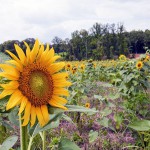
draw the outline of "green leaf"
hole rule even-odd
[[[73,91],[72,91],[69,98],[67,99],[70,101],[76,96],[77,92]]]
[[[112,113],[112,110],[108,108],[105,108],[105,109],[100,112],[100,113],[103,117],[107,116]]]
[[[63,113],[62,118],[75,125],[71,118],[64,114]]]
[[[7,96],[5,97],[0,100],[0,105],[3,105],[1,106],[5,105],[8,101],[10,96]]]
[[[107,104],[108,107],[116,107],[113,103],[109,102]]]
[[[94,142],[97,138],[98,136],[98,132],[96,131],[91,130],[89,133],[89,141],[90,143]]]
[[[103,119],[98,121],[100,125],[105,126],[103,127],[108,127],[109,123],[109,119],[105,117]]]
[[[14,129],[10,123],[4,120],[1,121],[0,119],[0,121],[4,127],[5,125],[5,127],[10,130],[14,130]]]
[[[74,105],[66,105],[67,109],[68,108],[67,112],[84,112],[88,113],[89,112],[90,113],[92,112],[95,113],[99,112],[93,109],[86,108],[82,106]]]
[[[94,95],[94,98],[97,99],[101,101],[102,99],[102,101],[106,99],[100,95]]]
[[[114,121],[118,123],[120,125],[122,122],[122,116],[119,114],[115,114],[114,117]]]
[[[116,94],[111,94],[106,97],[109,99],[114,100],[119,98],[120,96],[120,94],[118,93]]]
[[[114,120],[116,123],[116,129],[119,129],[121,124],[123,120],[122,116],[119,114],[115,114],[114,116]]]
[[[129,126],[129,127],[135,130],[140,131],[149,131],[150,129],[150,121],[148,120],[137,120],[139,121],[135,121],[127,126]]]
[[[127,72],[127,70],[122,70],[119,72],[120,74],[121,75]]]
[[[88,117],[89,116],[94,115],[96,110],[96,108],[92,108],[90,109],[94,111],[88,112],[86,113]]]
[[[57,113],[59,114],[50,114],[50,122],[49,120],[48,124],[41,128],[39,124],[34,125],[29,131],[30,136],[34,136],[40,132],[43,131],[53,128],[55,128],[59,126],[59,122],[61,117],[62,117],[62,113]]]
[[[14,125],[19,126],[19,118],[17,112],[18,114],[18,110],[16,109],[15,109],[11,111],[8,116],[9,119]]]
[[[80,150],[80,148],[73,142],[66,138],[61,138],[61,139],[58,146],[58,150]]]
[[[13,147],[13,146],[16,142],[18,139],[18,137],[14,135],[9,137],[2,143],[1,147],[0,145],[0,150],[8,150]]]
[[[112,87],[113,85],[109,83],[102,83],[101,86],[106,87]]]

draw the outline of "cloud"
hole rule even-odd
[[[116,23],[120,22],[124,23],[126,30],[129,31],[135,29],[140,29],[144,30],[149,28],[150,20],[150,9],[149,0],[125,0],[127,1],[121,0],[88,0],[56,0],[58,1],[50,0],[25,0],[27,1],[21,0],[0,0],[2,5],[0,5],[0,18],[1,22],[0,27],[0,43],[1,43],[7,40],[11,40],[15,39],[22,40],[29,37],[38,38],[43,42],[51,42],[54,37],[57,36],[63,39],[69,37],[70,39],[72,31],[83,29],[87,29],[91,28],[93,24],[97,22],[102,23]]]

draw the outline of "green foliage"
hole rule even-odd
[[[91,58],[95,60],[116,59],[120,54],[125,54],[123,55],[129,56],[129,53],[133,54],[138,52],[139,53],[143,53],[147,50],[143,48],[145,47],[150,48],[150,32],[149,30],[141,31],[142,30],[136,31],[131,31],[129,32],[125,31],[125,28],[123,24],[108,24],[95,23],[90,29],[89,31],[83,29],[79,31],[77,30],[72,33],[71,34],[71,39],[67,38],[63,40],[57,36],[54,37],[52,41],[53,45],[52,45],[57,53],[63,57],[62,59],[67,60],[81,60],[86,59],[86,60]],[[24,50],[25,50],[25,46],[23,42],[23,41],[27,42],[30,46],[31,49],[35,40],[36,39],[30,38],[26,39],[22,41],[14,40],[9,40],[1,44],[0,45],[0,52],[5,53],[5,50],[10,50],[11,52],[16,53],[14,49],[14,44],[18,44]]]
[[[14,144],[15,144],[18,139],[18,137],[14,135],[9,137],[1,144],[3,145],[0,145],[0,150],[10,150],[10,148],[12,148]]]
[[[89,133],[89,141],[90,143],[94,142],[97,138],[98,136],[98,132],[94,131],[91,130]]]
[[[138,120],[136,121],[135,121],[128,125],[129,127],[137,131],[150,131],[150,120]]]
[[[69,79],[72,81],[73,85],[69,87],[70,95],[68,99],[67,111],[49,106],[48,110],[50,114],[50,120],[47,125],[41,128],[37,122],[32,128],[28,124],[28,132],[30,136],[29,141],[29,148],[41,148],[43,140],[46,139],[47,147],[53,150],[58,149],[62,150],[67,149],[73,150],[76,149],[80,149],[79,146],[84,143],[91,147],[97,144],[97,148],[102,149],[102,148],[109,149],[110,147],[118,149],[138,147],[147,149],[150,144],[149,140],[150,136],[149,133],[150,127],[149,118],[150,114],[149,109],[149,104],[150,100],[148,91],[150,87],[149,84],[150,79],[149,62],[144,62],[143,68],[139,69],[136,68],[136,60],[118,61],[105,61],[97,62],[97,67],[94,67],[94,62],[91,58],[88,62],[84,62],[86,67],[82,73],[78,67],[76,74],[70,73]],[[18,121],[17,108],[8,111],[4,110],[9,97],[5,97],[0,102],[0,132],[2,133],[0,136],[1,144],[6,139],[13,130],[11,124],[18,126]],[[131,145],[128,143],[113,142],[108,140],[109,134],[117,134],[114,138],[119,137],[122,141],[123,137],[129,132],[136,141]],[[85,108],[85,103],[90,103],[90,108]],[[83,132],[85,135],[85,130],[87,135],[88,140],[84,139]],[[66,129],[69,125],[69,132],[73,132],[70,136]],[[59,125],[64,122],[64,125],[60,130]],[[2,79],[1,83],[7,82],[6,80]],[[44,136],[45,131],[48,135]],[[73,130],[71,129],[70,124],[72,125]],[[113,47],[110,48],[113,52]],[[96,125],[100,126],[98,129]]]
[[[61,138],[61,139],[58,146],[58,150],[80,150],[80,148],[73,142],[68,139],[64,138]]]

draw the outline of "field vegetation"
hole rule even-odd
[[[84,61],[67,61],[64,70],[70,74],[66,78],[73,84],[68,88],[70,95],[67,99],[68,101],[66,107],[68,107],[68,111],[63,111],[60,109],[49,109],[51,121],[45,127],[41,128],[35,126],[32,128],[28,128],[28,132],[30,136],[27,140],[30,144],[32,150],[42,150],[43,132],[47,149],[56,150],[80,150],[78,149],[87,150],[149,150],[150,148],[150,56],[148,51],[136,59],[128,59],[125,55],[121,55],[118,59],[114,60],[114,59],[98,61],[94,61],[91,59]],[[12,149],[19,150],[20,148],[19,139],[20,141],[18,115],[17,117],[18,108],[14,108],[13,111],[5,111],[5,106],[8,98],[6,97],[0,101],[0,143],[1,145],[0,150],[4,150],[4,146]],[[1,77],[1,84],[6,81]]]

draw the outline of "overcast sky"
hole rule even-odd
[[[57,36],[63,39],[71,37],[71,33],[76,30],[86,29],[89,30],[96,22],[104,24],[107,23],[116,23],[120,22],[123,23],[127,31],[130,31],[134,29],[137,30],[142,29],[140,30],[150,29],[150,0],[0,0],[0,43],[9,40],[23,40],[27,38],[38,38],[41,42],[46,43],[46,42],[51,43],[52,39]]]

